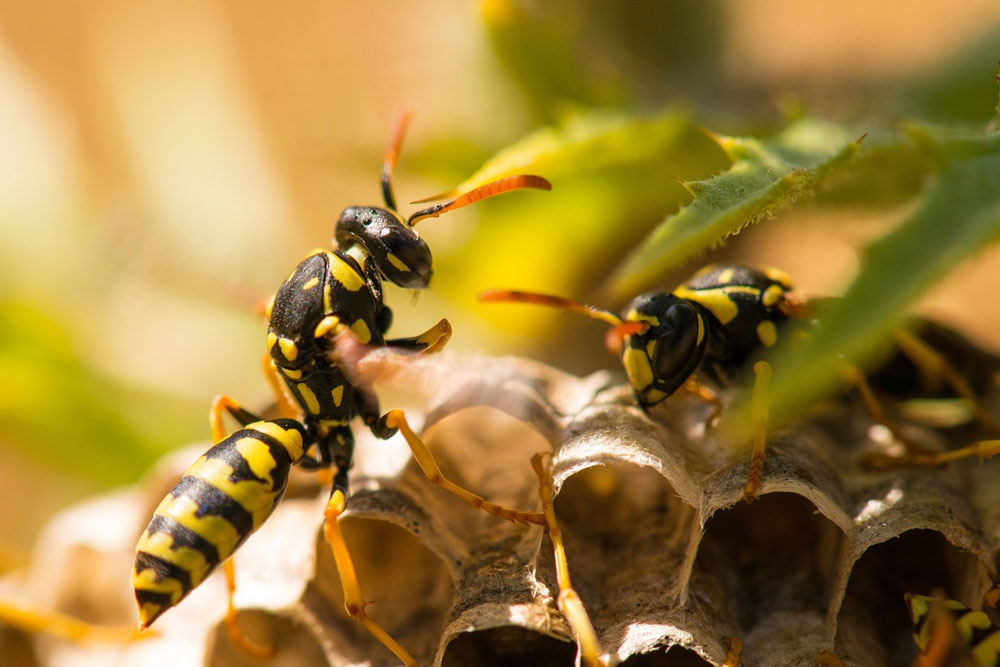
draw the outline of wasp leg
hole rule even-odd
[[[744,488],[743,499],[749,503],[757,498],[762,479],[765,456],[766,436],[769,414],[769,406],[767,393],[772,372],[770,364],[764,361],[759,361],[754,364],[755,382],[751,402],[751,418],[755,436],[747,480]]]
[[[0,600],[0,623],[11,626],[30,633],[45,633],[68,641],[77,642],[127,643],[147,639],[158,635],[155,631],[137,629],[133,626],[108,626],[91,624],[61,613],[52,611],[39,611],[28,608],[17,602]]]
[[[888,429],[896,440],[905,446],[907,452],[902,455],[888,455],[877,453],[868,454],[863,457],[862,464],[867,467],[877,468],[900,467],[936,467],[959,459],[976,456],[983,460],[1000,453],[1000,440],[981,440],[964,447],[944,452],[930,452],[916,446],[903,436],[887,417],[881,405],[861,371],[855,367],[845,364],[842,368],[842,373],[858,390],[873,420]]]
[[[912,664],[916,667],[941,667],[952,664],[974,664],[968,646],[964,646],[956,617],[948,607],[945,600],[938,598],[930,601],[928,614],[919,627],[915,627],[914,637],[920,648],[920,653]]]
[[[227,586],[227,612],[225,620],[227,631],[233,644],[250,656],[260,659],[269,658],[274,652],[273,647],[259,645],[248,638],[239,627],[233,599],[235,592],[235,570],[232,557],[224,563]],[[227,412],[243,426],[260,420],[261,418],[244,409],[236,399],[225,395],[218,395],[213,401],[210,413],[210,421],[213,443],[217,443],[224,439],[227,435],[223,418]]]
[[[923,373],[929,376],[942,378],[957,395],[971,404],[979,422],[985,427],[1000,435],[1000,426],[987,409],[979,397],[966,380],[942,354],[909,331],[898,329],[893,334],[893,340],[902,353]]]
[[[874,453],[866,456],[862,462],[865,466],[876,468],[903,467],[937,467],[956,460],[975,456],[982,460],[1000,454],[1000,440],[981,440],[964,447],[944,452],[933,453],[925,452],[912,452],[897,456],[893,456]]]
[[[262,359],[262,367],[265,377],[275,396],[280,417],[295,419],[301,421],[302,417],[302,410],[289,394],[277,370],[277,368],[270,354],[265,353]]]
[[[566,618],[577,639],[580,650],[581,662],[589,667],[598,667],[608,664],[607,660],[601,657],[602,651],[593,626],[580,598],[572,586],[561,532],[554,513],[552,472],[551,467],[551,455],[539,453],[532,457],[531,463],[539,481],[539,491],[544,515],[553,547],[559,592],[557,600],[558,606]]]
[[[386,341],[387,346],[413,350],[426,354],[437,352],[443,348],[452,335],[452,328],[448,319],[442,319],[424,333],[414,337],[391,339]]]
[[[873,421],[887,429],[896,441],[904,445],[909,453],[922,453],[923,451],[908,440],[888,417],[881,403],[876,396],[864,373],[859,368],[843,361],[840,367],[840,372],[843,377],[856,388]]]
[[[740,667],[740,663],[743,644],[741,639],[736,638],[729,638],[729,647],[726,653],[725,659],[720,667]]]
[[[338,573],[343,587],[345,600],[345,609],[350,616],[363,624],[366,629],[395,655],[406,667],[417,667],[416,660],[365,612],[367,602],[364,598],[349,551],[340,528],[338,519],[345,509],[346,499],[342,490],[336,489],[332,494],[326,506],[324,514],[324,536],[332,551]]]
[[[545,517],[542,513],[519,511],[492,503],[445,478],[432,454],[423,442],[411,429],[402,410],[388,411],[379,421],[388,429],[399,429],[409,445],[416,461],[427,478],[431,483],[439,486],[471,505],[493,515],[516,523],[546,525]]]
[[[233,600],[236,588],[234,559],[229,557],[224,564],[224,569],[227,588],[227,610],[225,618],[226,629],[232,643],[245,653],[257,659],[263,660],[272,657],[275,651],[273,646],[259,644],[249,639],[239,626],[237,619],[237,613]]]
[[[817,667],[846,667],[846,664],[835,655],[835,654],[828,650],[825,650],[819,654],[816,659],[816,663]]]
[[[243,426],[258,421],[262,421],[260,417],[248,411],[235,399],[226,395],[218,395],[213,400],[209,416],[213,445],[228,437],[223,419],[225,413],[229,414]]]
[[[722,404],[718,397],[717,393],[710,388],[698,382],[692,374],[682,385],[682,389],[700,399],[712,407],[712,411],[706,420],[706,424],[711,424],[720,416],[722,409]]]

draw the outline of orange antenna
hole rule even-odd
[[[479,294],[479,300],[483,302],[509,302],[528,303],[577,312],[594,319],[603,321],[615,327],[627,325],[617,314],[609,311],[561,297],[537,293],[512,290],[487,290]]]
[[[624,338],[630,335],[645,333],[651,326],[649,322],[643,321],[626,321],[615,326],[606,333],[605,338],[605,345],[609,352],[616,356],[620,356]]]
[[[403,107],[398,114],[390,138],[389,144],[385,155],[381,177],[381,183],[384,201],[389,210],[396,210],[396,203],[392,188],[392,178],[401,145],[413,113],[409,107]]]
[[[444,213],[460,208],[484,199],[517,189],[532,188],[544,190],[551,190],[552,186],[548,180],[540,176],[521,174],[502,178],[462,194],[448,202],[440,204],[418,211],[409,217],[408,224],[412,226],[424,218],[437,217]]]

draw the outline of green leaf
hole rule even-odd
[[[917,210],[895,230],[866,248],[858,275],[841,299],[834,300],[820,315],[818,328],[804,341],[792,347],[786,342],[771,355],[775,372],[770,392],[772,419],[780,423],[800,413],[810,403],[839,385],[839,369],[844,359],[862,366],[898,323],[906,307],[959,262],[1000,239],[1000,136],[916,126],[908,129],[920,146],[940,164],[940,172],[926,191]],[[735,411],[732,421],[744,429],[739,441],[747,439],[745,412]]]
[[[651,116],[635,116],[617,112],[596,112],[567,114],[560,124],[538,130],[498,152],[471,176],[455,188],[454,192],[463,192],[508,175],[530,172],[543,175],[551,180],[556,180],[565,175],[575,176],[581,173],[617,165],[646,162],[659,156],[693,128],[689,113],[679,109],[670,109]]]
[[[733,162],[728,171],[705,180],[686,183],[686,187],[696,197],[691,203],[661,223],[625,261],[610,279],[611,291],[617,299],[634,295],[659,276],[723,239],[794,201],[824,180],[837,167],[856,154],[861,140],[842,127],[806,118],[796,121],[775,137],[764,141],[751,138],[713,136]]]

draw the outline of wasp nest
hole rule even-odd
[[[448,477],[487,498],[519,509],[538,510],[537,481],[528,463],[534,452],[553,451],[556,510],[564,535],[574,584],[589,612],[603,647],[614,661],[633,666],[721,664],[732,636],[744,640],[743,665],[806,665],[827,649],[852,666],[906,664],[915,654],[902,593],[940,590],[975,607],[996,576],[1000,515],[998,463],[965,460],[940,468],[867,471],[858,466],[858,455],[892,445],[858,399],[848,394],[816,406],[804,420],[770,435],[761,499],[749,505],[741,501],[749,457],[721,442],[706,421],[712,411],[698,399],[679,394],[647,415],[635,407],[629,389],[604,372],[581,379],[526,360],[443,355],[397,367],[384,381],[405,387],[429,387],[423,434]],[[542,527],[511,524],[479,512],[426,482],[399,437],[383,443],[360,431],[352,495],[343,525],[369,605],[368,612],[424,665],[573,665],[577,653],[568,625],[557,610],[552,546]],[[275,665],[393,665],[394,657],[344,612],[340,583],[320,530],[325,494],[303,473],[290,486],[289,495],[261,530],[236,555],[239,619],[251,637],[276,646]],[[134,605],[128,583],[134,543],[156,504],[200,451],[190,450],[168,458],[142,486],[87,503],[56,518],[38,547],[38,557],[21,581],[6,581],[37,602],[98,623],[133,623]],[[40,635],[30,639],[12,630],[0,634],[4,665],[236,665],[248,662],[229,642],[221,620],[225,610],[224,580],[217,574],[156,623],[161,636],[135,644],[74,646]],[[896,413],[907,434],[928,447],[952,448],[984,435],[974,422],[927,427]],[[963,348],[958,354],[988,406],[996,406],[995,360]],[[889,370],[889,390],[900,397],[920,380],[906,370]]]

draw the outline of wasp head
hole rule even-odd
[[[429,247],[418,235],[414,228],[392,211],[376,207],[348,207],[342,214],[336,226],[335,239],[339,247],[345,248],[356,242],[364,248],[380,273],[388,280],[404,288],[421,289],[428,286],[432,273],[432,257]]]
[[[638,402],[644,408],[657,404],[678,389],[692,374],[704,358],[707,348],[708,339],[704,321],[699,311],[691,302],[668,293],[655,293],[640,296],[633,300],[626,309],[625,322],[643,322],[648,325],[642,330],[624,337],[622,348],[622,359],[625,370]]]

